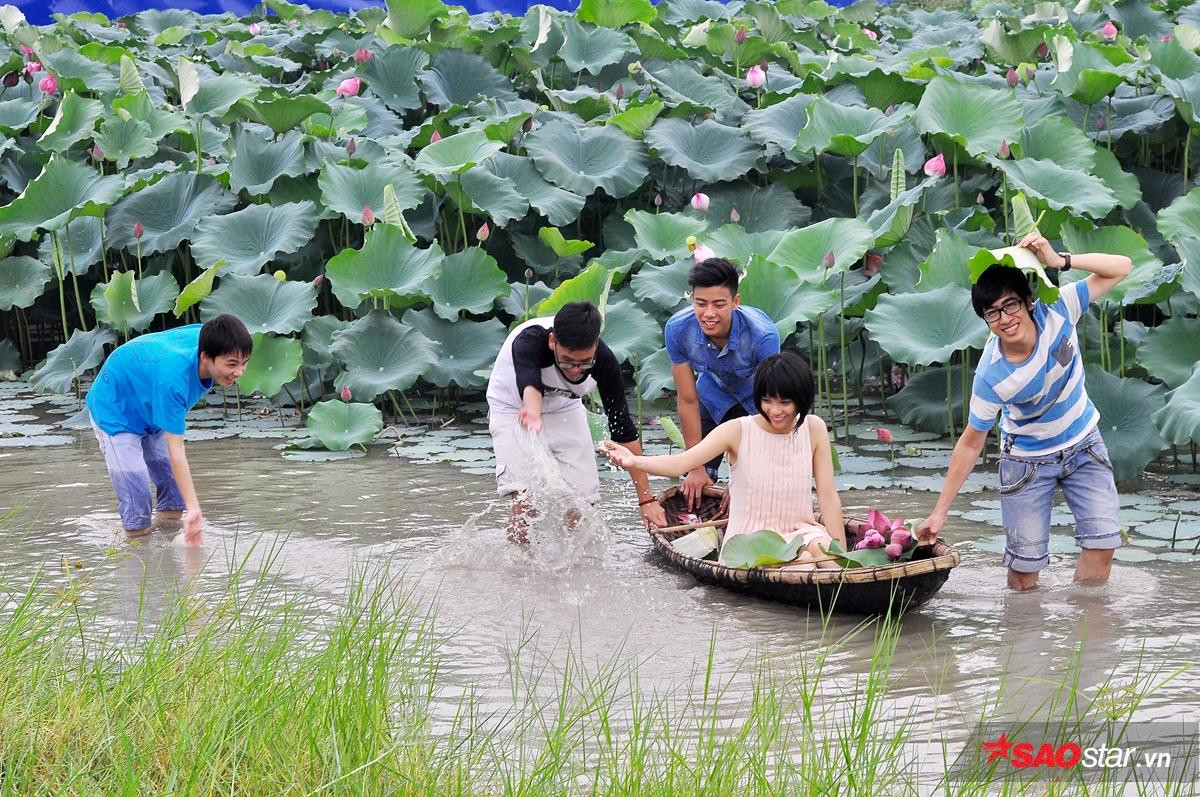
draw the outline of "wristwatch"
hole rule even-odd
[[[1064,262],[1062,266],[1060,267],[1060,271],[1068,271],[1071,267],[1071,254],[1068,252],[1058,252],[1059,256],[1063,258]]]

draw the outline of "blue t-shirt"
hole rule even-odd
[[[674,365],[688,363],[697,374],[697,392],[700,403],[717,424],[735,404],[741,404],[751,416],[757,412],[753,402],[753,380],[755,369],[767,357],[780,351],[780,340],[777,328],[771,318],[760,309],[742,305],[733,312],[729,341],[720,351],[704,335],[693,308],[684,308],[674,314],[665,325],[664,334],[667,353]]]
[[[1061,288],[1059,300],[1050,306],[1036,300],[1032,307],[1032,316],[1038,328],[1038,336],[1034,351],[1020,364],[1006,360],[996,335],[989,336],[975,373],[970,404],[969,424],[975,429],[986,432],[994,426],[996,413],[1003,411],[1002,432],[1013,435],[1013,451],[1026,455],[1042,455],[1065,449],[1083,439],[1098,422],[1099,414],[1086,393],[1083,366],[1075,327],[1091,298],[1085,279]]]
[[[199,336],[201,325],[195,324],[138,337],[120,346],[110,354],[86,396],[86,403],[94,423],[107,434],[129,433],[147,435],[163,431],[178,435],[185,434],[187,413],[212,386],[212,380],[201,380],[199,376]]]

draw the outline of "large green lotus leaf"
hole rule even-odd
[[[183,115],[169,108],[157,105],[145,90],[134,94],[119,97],[113,100],[113,111],[119,114],[123,112],[128,114],[133,118],[147,124],[150,130],[149,137],[156,142],[167,134],[188,128],[188,121]]]
[[[832,218],[786,234],[766,259],[790,268],[804,280],[822,280],[828,274],[844,271],[861,259],[874,244],[875,236],[869,225],[858,219]],[[833,265],[825,266],[825,260],[828,253],[833,253]]]
[[[998,19],[992,19],[983,30],[979,38],[992,52],[1000,63],[1015,64],[1033,61],[1038,46],[1044,43],[1048,26],[1040,25],[1010,32],[1005,29],[1005,24]]]
[[[925,431],[944,434],[949,432],[946,398],[947,384],[945,367],[935,366],[911,375],[903,388],[888,400],[888,408],[895,411],[903,424]],[[960,427],[963,397],[962,366],[958,364],[952,368],[950,377],[951,403],[954,413],[956,429]]]
[[[635,48],[631,39],[621,32],[601,27],[584,26],[567,17],[563,21],[562,29],[565,40],[558,54],[570,70],[577,73],[585,70],[593,75],[598,74],[606,66],[620,62],[626,54]]]
[[[89,331],[74,330],[66,343],[60,345],[50,352],[44,363],[31,374],[29,382],[36,392],[65,393],[70,391],[75,379],[89,369],[98,366],[104,357],[104,346],[116,343],[116,336],[112,330],[102,327],[97,327]]]
[[[333,364],[335,360],[331,351],[333,335],[348,326],[349,322],[343,321],[335,316],[329,315],[314,318],[305,323],[302,335],[303,357],[303,364],[304,368],[320,369]]]
[[[443,180],[466,171],[476,165],[483,163],[504,148],[503,143],[489,139],[483,130],[470,130],[445,137],[439,141],[426,145],[415,158],[414,165],[418,171],[435,176]]]
[[[226,260],[226,274],[255,274],[278,254],[296,252],[310,240],[315,232],[318,216],[314,203],[305,201],[276,206],[266,205],[253,205],[229,214],[201,219],[192,237],[191,250],[195,261],[202,267],[206,267],[222,259]]]
[[[435,276],[425,281],[425,291],[434,304],[434,310],[438,316],[448,320],[456,320],[462,310],[477,314],[488,313],[498,298],[509,295],[510,289],[504,273],[498,266],[495,260],[480,247],[469,247],[463,251],[444,257]]]
[[[1116,285],[1098,301],[1114,304],[1125,303],[1127,296],[1138,293],[1162,271],[1163,263],[1150,249],[1145,239],[1132,228],[1116,225],[1104,226],[1089,230],[1070,224],[1064,224],[1061,231],[1063,245],[1070,252],[1100,252],[1129,256],[1133,264],[1132,273]],[[1060,286],[1086,277],[1087,273],[1074,270],[1061,275]],[[1150,297],[1140,297],[1139,302],[1150,303]]]
[[[807,109],[812,100],[811,96],[803,94],[796,94],[771,106],[746,113],[742,119],[742,126],[753,139],[763,145],[773,145],[779,148],[788,159],[798,163],[803,157],[796,147],[797,137],[808,121]]]
[[[201,301],[201,319],[206,321],[226,312],[242,320],[250,332],[271,332],[286,334],[299,331],[310,318],[317,304],[316,287],[308,282],[281,281],[268,274],[252,275],[229,274],[221,277],[219,287]]]
[[[542,176],[555,185],[584,197],[590,196],[597,188],[602,188],[610,197],[621,198],[641,187],[648,173],[647,155],[641,145],[616,128],[575,126],[553,118],[526,136],[526,149]]]
[[[754,233],[748,232],[739,224],[730,224],[724,225],[703,237],[703,242],[715,251],[717,255],[739,264],[748,264],[754,256],[765,258],[771,254],[788,233],[783,230],[765,230]]]
[[[24,130],[38,118],[41,105],[36,101],[16,98],[0,101],[0,128],[11,134]]]
[[[1153,414],[1152,419],[1156,426],[1169,443],[1180,445],[1190,443],[1200,443],[1200,364],[1196,365],[1187,381],[1172,391],[1164,407]]]
[[[970,154],[978,156],[995,154],[1003,141],[1013,142],[1018,140],[1024,127],[1022,107],[1012,92],[989,88],[976,83],[966,84],[944,74],[931,80],[917,108],[917,122],[921,132],[944,134],[965,148]]]
[[[1013,246],[994,249],[980,249],[968,260],[968,267],[972,284],[977,281],[987,269],[994,265],[1016,268],[1036,277],[1035,294],[1043,303],[1052,304],[1058,300],[1060,290],[1050,279],[1044,266],[1028,249]]]
[[[652,354],[663,346],[662,325],[630,298],[626,291],[625,295],[610,302],[606,310],[603,339],[613,352],[619,363],[629,361],[633,358],[639,361]]]
[[[442,0],[386,0],[387,13],[386,18],[386,27],[388,31],[382,30],[378,31],[380,36],[385,36],[389,32],[404,39],[418,38],[426,35],[433,20],[449,16],[450,10]],[[298,7],[287,4],[291,8]]]
[[[691,106],[720,112],[733,108],[739,101],[737,95],[724,80],[715,76],[704,76],[689,64],[683,61],[673,61],[654,65],[646,65],[644,75],[654,86],[670,106]]]
[[[459,176],[460,184],[449,184],[448,191],[457,201],[465,198],[460,196],[460,188],[467,201],[459,203],[468,212],[472,212],[472,208],[487,214],[500,227],[507,226],[510,222],[524,218],[529,209],[528,200],[517,189],[513,182],[505,178],[497,176],[484,165],[473,167]]]
[[[1106,97],[1124,81],[1128,68],[1116,67],[1097,47],[1081,42],[1071,42],[1066,36],[1055,36],[1052,50],[1059,69],[1053,83],[1058,90],[1085,105],[1093,105]]]
[[[54,119],[38,141],[43,150],[60,153],[78,141],[91,137],[97,121],[104,113],[103,102],[82,97],[68,90],[60,102]]]
[[[561,260],[570,258],[585,253],[594,247],[593,243],[587,240],[567,239],[558,229],[551,227],[541,227],[538,232],[538,237],[540,241],[554,252],[555,257]]]
[[[949,284],[959,285],[969,290],[972,282],[968,263],[978,249],[953,231],[939,228],[934,248],[925,262],[920,266],[921,276],[916,289],[922,292],[936,289]]]
[[[12,256],[0,260],[0,310],[9,310],[28,307],[43,293],[45,285],[50,281],[52,272],[50,266],[36,259],[26,256]]]
[[[686,258],[689,254],[687,240],[688,236],[698,236],[705,232],[707,225],[704,220],[680,213],[653,213],[635,209],[631,209],[624,214],[624,220],[633,226],[637,247],[649,253],[655,259],[660,261],[677,258]]]
[[[710,198],[710,206],[704,217],[712,225],[721,225],[732,218],[733,210],[737,215],[737,224],[746,231],[752,234],[761,232],[789,230],[801,227],[810,221],[812,213],[792,192],[781,183],[771,181],[765,188],[747,181],[733,182],[705,188]]]
[[[630,284],[636,297],[642,301],[647,301],[666,311],[675,311],[686,298],[689,290],[688,276],[695,261],[690,257],[684,257],[667,265],[643,265],[631,279]]]
[[[1122,166],[1115,155],[1106,148],[1098,148],[1095,152],[1095,163],[1092,173],[1104,183],[1115,196],[1120,207],[1128,209],[1133,208],[1142,198],[1142,192],[1137,177],[1123,170]]]
[[[1200,237],[1186,236],[1174,242],[1183,264],[1180,280],[1180,283],[1184,290],[1190,291],[1194,295],[1200,297]]]
[[[46,71],[55,75],[61,90],[108,95],[115,93],[119,85],[118,80],[109,66],[96,62],[71,48],[64,48],[53,53],[45,52],[41,53],[41,62]]]
[[[1062,167],[1051,161],[1028,159],[1014,160],[995,160],[994,164],[1005,173],[1011,187],[1043,200],[1054,210],[1070,209],[1099,218],[1106,216],[1117,204],[1116,197],[1101,180],[1078,170]]]
[[[150,125],[134,118],[116,115],[105,119],[95,139],[96,144],[104,154],[104,158],[115,163],[118,169],[126,169],[131,160],[148,157],[156,153],[158,149],[157,139],[152,138]]]
[[[179,286],[173,275],[168,272],[162,272],[137,280],[134,271],[118,271],[111,274],[110,282],[97,284],[91,294],[90,300],[98,319],[114,329],[125,331],[139,331],[148,329],[155,316],[172,308],[179,293]]]
[[[436,54],[427,69],[419,75],[426,94],[432,103],[444,109],[454,105],[467,106],[479,98],[488,99],[517,100],[517,96],[509,79],[479,55],[456,49],[446,49]]]
[[[409,325],[441,346],[437,359],[423,376],[424,380],[438,387],[444,388],[452,384],[464,389],[480,388],[486,384],[486,379],[477,375],[478,371],[490,368],[500,350],[507,335],[507,330],[498,319],[493,318],[483,322],[443,319],[427,308],[419,311],[411,309],[404,314],[403,323]]]
[[[326,274],[330,280],[334,294],[342,304],[348,307],[355,307],[363,301],[372,298],[386,301],[391,306],[399,307],[427,298],[427,291],[445,256],[435,241],[428,249],[419,249],[410,242],[402,230],[391,225],[377,225],[366,237],[363,247],[359,250],[345,249],[326,263]]]
[[[636,98],[631,99],[625,109],[603,120],[606,125],[615,125],[619,127],[630,137],[639,140],[643,138],[646,132],[654,123],[665,107],[664,103],[652,94],[647,100],[641,101]]]
[[[656,18],[656,11],[649,0],[581,0],[577,13],[578,18],[583,21],[610,28],[619,28],[632,23],[650,23]]]
[[[137,252],[138,243],[133,234],[134,225],[140,221],[144,230],[140,243],[143,256],[157,252],[172,250],[191,235],[200,221],[228,212],[236,205],[237,197],[222,187],[218,181],[209,175],[199,175],[189,172],[176,172],[165,176],[155,184],[128,195],[112,207],[107,216],[106,225],[107,243],[114,248],[126,248],[132,252]]]
[[[172,313],[179,319],[186,310],[193,306],[211,293],[216,274],[225,264],[225,260],[221,260],[207,268],[185,286],[177,298]]]
[[[1157,224],[1159,233],[1172,242],[1177,242],[1185,238],[1200,238],[1200,188],[1194,188],[1186,194],[1178,197],[1157,214]]]
[[[238,388],[244,394],[251,394],[257,391],[267,398],[273,397],[281,391],[282,386],[294,379],[301,365],[303,357],[300,340],[261,333],[254,333],[252,354],[242,375],[238,380]]]
[[[753,168],[762,149],[743,135],[740,130],[708,119],[695,125],[676,118],[659,119],[645,135],[645,142],[656,150],[664,162],[684,169],[691,178],[707,182],[717,182],[737,179]]]
[[[372,57],[364,66],[363,72],[370,90],[383,101],[385,105],[393,111],[399,113],[423,107],[418,84],[418,77],[428,64],[428,56],[421,50],[415,47],[399,45],[375,52]]]
[[[807,125],[799,132],[794,147],[800,151],[830,152],[852,158],[861,154],[882,134],[895,130],[907,123],[912,112],[910,108],[887,115],[874,108],[865,108],[835,103],[823,96],[815,99],[809,107]]]
[[[1090,173],[1094,165],[1097,146],[1068,118],[1061,116],[1046,116],[1025,130],[1021,137],[1019,150],[1021,157],[1053,162],[1065,168]]]
[[[229,167],[229,186],[235,191],[246,190],[250,195],[266,194],[280,176],[297,176],[306,172],[302,139],[298,132],[285,135],[275,140],[270,140],[244,128],[234,136],[233,143],[234,154]]]
[[[1191,377],[1195,366],[1200,360],[1200,320],[1183,317],[1172,317],[1148,331],[1138,348],[1138,360],[1151,375],[1161,380],[1171,388],[1177,388]]]
[[[739,283],[739,291],[742,303],[763,310],[774,321],[781,340],[785,340],[796,331],[798,324],[815,320],[832,307],[838,301],[835,293],[819,284],[797,280],[795,273],[790,269],[754,256],[746,269],[745,275]]]
[[[939,178],[935,177],[922,181],[911,189],[903,190],[888,204],[872,212],[868,219],[868,223],[876,234],[875,248],[892,246],[904,241],[909,232],[916,206],[923,201],[925,192],[938,184]]]
[[[333,111],[329,104],[315,96],[307,94],[292,95],[277,89],[263,89],[253,99],[247,98],[240,100],[234,108],[241,116],[269,127],[276,134],[284,133],[300,125],[303,121],[316,114],[330,115]],[[372,89],[378,93],[378,87],[372,82]]]
[[[440,355],[440,346],[411,326],[402,324],[385,311],[374,311],[333,335],[331,353],[347,367],[336,381],[336,388],[349,387],[353,398],[371,400],[388,390],[407,390],[435,364]]]
[[[674,392],[674,379],[672,373],[672,363],[664,347],[640,362],[637,368],[642,398],[651,399],[659,398],[663,391]]]
[[[14,234],[21,240],[30,240],[39,227],[45,230],[58,230],[64,227],[70,218],[83,215],[98,216],[124,192],[124,182],[120,176],[103,176],[90,167],[57,154],[51,157],[40,174],[26,185],[24,191],[15,199],[0,209],[0,234]]]
[[[599,263],[593,261],[589,266],[576,276],[566,280],[555,289],[550,296],[540,302],[535,312],[536,316],[552,316],[567,303],[579,301],[589,301],[604,313],[614,273]]]
[[[183,111],[193,117],[222,115],[240,100],[254,96],[259,91],[255,85],[234,74],[225,73],[204,78],[200,81],[199,88],[191,99],[183,104]]]
[[[1099,428],[1113,465],[1114,475],[1119,482],[1140,475],[1147,463],[1156,458],[1164,443],[1153,422],[1152,415],[1164,406],[1166,389],[1161,385],[1151,385],[1139,379],[1118,377],[1093,364],[1085,366],[1086,389],[1089,397],[1100,413]]]
[[[401,210],[406,210],[417,207],[423,200],[425,191],[418,177],[408,168],[398,165],[386,163],[372,163],[361,169],[353,167],[327,163],[318,179],[323,203],[331,209],[341,213],[354,222],[361,220],[364,207],[369,207],[378,217],[382,217],[385,186],[392,185]]]
[[[1152,40],[1156,40],[1172,31],[1172,21],[1165,12],[1133,0],[1119,0],[1111,4],[1111,11],[1120,24],[1121,33],[1133,40],[1145,36]]]
[[[788,541],[774,530],[763,529],[752,533],[736,535],[728,539],[722,547],[721,558],[727,566],[735,568],[755,568],[789,562],[795,559],[804,543],[804,535],[797,535],[793,540]]]
[[[370,403],[353,403],[334,400],[320,402],[312,407],[306,420],[306,430],[327,449],[333,451],[344,451],[355,445],[363,445],[371,441],[383,428],[382,412]],[[394,0],[399,3],[409,0]]]
[[[896,361],[913,365],[928,365],[935,362],[946,363],[955,352],[970,348],[981,348],[987,340],[988,327],[973,311],[969,291],[957,285],[947,285],[929,292],[899,295],[884,294],[879,297],[875,308],[866,312],[864,320],[871,337]]]
[[[1123,85],[1118,88],[1102,107],[1090,112],[1086,106],[1079,104],[1069,104],[1066,109],[1067,114],[1079,127],[1084,128],[1084,118],[1087,114],[1086,133],[1094,139],[1106,142],[1111,139],[1114,143],[1127,134],[1142,135],[1152,133],[1161,127],[1175,115],[1177,102],[1160,92],[1144,92],[1131,86]],[[1104,130],[1099,130],[1099,121],[1104,118]]]
[[[507,179],[530,204],[544,215],[554,226],[564,226],[577,219],[584,206],[584,197],[553,185],[543,178],[530,159],[501,152],[489,159],[485,166],[496,176]]]

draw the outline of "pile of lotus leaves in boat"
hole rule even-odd
[[[316,446],[350,452],[385,429],[382,410],[399,419],[416,395],[477,396],[508,328],[520,320],[582,298],[605,306],[607,340],[649,399],[672,386],[661,323],[685,302],[686,273],[696,253],[726,256],[743,268],[742,299],[771,313],[783,338],[814,361],[825,415],[847,442],[851,404],[884,388],[891,417],[937,435],[962,429],[965,387],[987,331],[969,309],[970,264],[980,251],[1013,243],[1018,194],[1045,233],[1072,251],[1102,250],[1131,256],[1133,274],[1090,311],[1079,329],[1089,384],[1119,479],[1135,476],[1168,448],[1200,442],[1200,264],[1200,189],[1193,189],[1190,142],[1200,88],[1200,5],[1009,3],[954,10],[859,4],[838,11],[822,1],[584,0],[573,14],[538,5],[521,17],[467,13],[437,0],[393,3],[344,15],[268,0],[246,17],[154,9],[114,20],[98,14],[57,15],[55,25],[32,27],[10,6],[0,12],[0,324],[0,373],[25,374],[36,391],[74,393],[114,345],[144,331],[230,312],[245,320],[257,343],[240,389],[304,411]],[[30,329],[60,331],[63,344],[34,364]]]

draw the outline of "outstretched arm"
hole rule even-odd
[[[1132,261],[1128,256],[1102,253],[1072,253],[1071,266],[1090,273],[1086,280],[1090,301],[1095,301],[1106,294],[1121,281],[1129,275],[1132,269]],[[1017,245],[1029,248],[1043,264],[1055,268],[1061,268],[1065,263],[1065,259],[1054,250],[1045,237],[1035,232],[1024,237]]]
[[[702,438],[702,426],[700,416],[700,408],[696,385],[696,378],[689,363],[685,363],[672,365],[672,373],[677,393],[677,407],[685,449],[694,448]],[[681,487],[690,509],[697,505],[701,499],[703,487],[713,484],[702,464],[688,473]]]
[[[923,542],[933,543],[937,538],[948,517],[948,510],[979,458],[987,439],[987,433],[968,425],[959,438],[952,453],[944,485],[934,510],[917,528],[917,537]]]
[[[736,458],[740,437],[739,419],[723,423],[694,447],[678,454],[654,456],[637,456],[621,445],[608,440],[602,443],[603,452],[616,466],[629,470],[637,470],[660,476],[678,476],[708,461],[719,453],[731,453]]]
[[[182,520],[183,536],[184,544],[197,545],[201,544],[204,520],[194,485],[185,451],[184,436],[165,433],[168,455],[175,481],[185,504],[185,513]]]
[[[845,548],[847,542],[845,536],[845,525],[842,507],[837,491],[832,460],[831,445],[825,421],[817,416],[811,416],[805,422],[810,424],[810,437],[812,441],[813,460],[812,469],[822,523],[832,539],[836,540]]]

